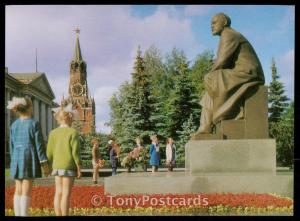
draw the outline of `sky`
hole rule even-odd
[[[10,73],[18,73],[35,72],[35,50],[38,49],[38,71],[45,73],[56,97],[54,101],[60,103],[63,94],[68,96],[69,72],[69,64],[74,54],[76,35],[73,30],[78,27],[81,31],[79,37],[82,55],[87,64],[87,78],[89,90],[95,99],[96,107],[96,131],[104,133],[108,133],[112,130],[104,124],[110,120],[110,108],[108,102],[112,95],[126,79],[130,81],[138,44],[143,52],[153,45],[161,51],[163,56],[170,52],[174,47],[184,51],[192,66],[197,55],[206,50],[213,50],[216,54],[219,36],[212,36],[210,26],[212,16],[217,13],[223,12],[231,18],[231,27],[244,35],[254,47],[263,67],[267,86],[271,80],[271,61],[273,56],[276,62],[278,72],[280,76],[280,81],[284,83],[286,94],[290,99],[294,100],[294,59],[295,37],[295,6],[263,5],[8,5],[5,11],[5,65]]]

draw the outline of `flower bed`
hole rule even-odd
[[[130,198],[139,200],[146,196],[142,194],[132,195],[120,195],[108,198],[111,195],[104,195],[104,190],[103,186],[74,186],[72,190],[71,201],[71,215],[293,215],[293,200],[288,198],[281,197],[270,194],[252,194],[248,193],[234,194],[229,193],[223,194],[201,194],[201,198],[207,198],[207,204],[198,206],[192,205],[161,205],[159,204],[152,206],[149,201],[141,206],[131,205],[119,205],[117,199],[126,199]],[[54,193],[54,187],[44,186],[33,187],[30,209],[30,215],[54,215],[53,205]],[[154,199],[170,199],[179,198],[181,199],[196,198],[199,194],[151,194],[146,197]],[[5,215],[13,215],[13,200],[14,188],[5,188]],[[93,196],[97,196],[100,200],[93,203]]]

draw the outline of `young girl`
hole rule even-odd
[[[93,146],[92,153],[92,157],[93,173],[93,183],[96,184],[97,184],[97,180],[99,175],[99,169],[100,167],[99,160],[102,160],[101,156],[99,156],[98,152],[99,144],[99,140],[95,138],[91,141]]]
[[[175,162],[176,148],[173,142],[173,139],[172,138],[168,138],[167,140],[166,149],[166,165],[168,166],[168,170],[171,171],[173,171],[173,166],[174,168]]]
[[[33,179],[41,177],[41,164],[47,177],[49,173],[49,169],[42,135],[40,125],[37,121],[32,118],[32,103],[30,98],[22,98],[13,97],[12,101],[9,101],[7,108],[12,110],[16,114],[18,115],[18,119],[11,124],[10,135],[10,152],[11,156],[10,169],[10,178],[15,180],[15,190],[13,202],[14,206],[14,212],[15,216],[28,216],[28,210],[30,202]]]
[[[69,211],[71,191],[74,181],[74,177],[81,178],[81,172],[80,147],[80,143],[78,133],[74,128],[71,128],[72,122],[74,119],[76,112],[72,110],[72,103],[65,107],[66,108],[61,107],[53,109],[55,117],[60,126],[50,132],[49,137],[47,148],[47,156],[52,165],[53,170],[51,174],[55,176],[55,189],[54,206],[55,212],[57,216],[65,216],[69,215]]]
[[[159,158],[160,158],[159,153],[159,148],[157,140],[157,136],[155,135],[153,135],[149,138],[151,138],[152,144],[150,146],[150,164],[152,167],[152,173],[156,172],[157,170],[158,172]]]

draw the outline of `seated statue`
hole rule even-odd
[[[197,133],[204,134],[211,134],[213,126],[222,120],[231,119],[238,119],[243,118],[243,107],[240,101],[243,96],[247,93],[248,89],[258,85],[263,85],[265,81],[261,64],[255,51],[246,38],[241,34],[230,27],[231,23],[231,19],[223,13],[219,13],[212,17],[211,29],[213,35],[219,35],[220,39],[218,48],[217,57],[210,72],[204,76],[204,80],[205,92],[200,102],[202,109],[200,121],[200,126]]]

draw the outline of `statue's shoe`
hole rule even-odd
[[[206,125],[206,126],[201,125],[197,131],[196,133],[199,134],[208,134],[212,133],[212,130],[210,125]]]

